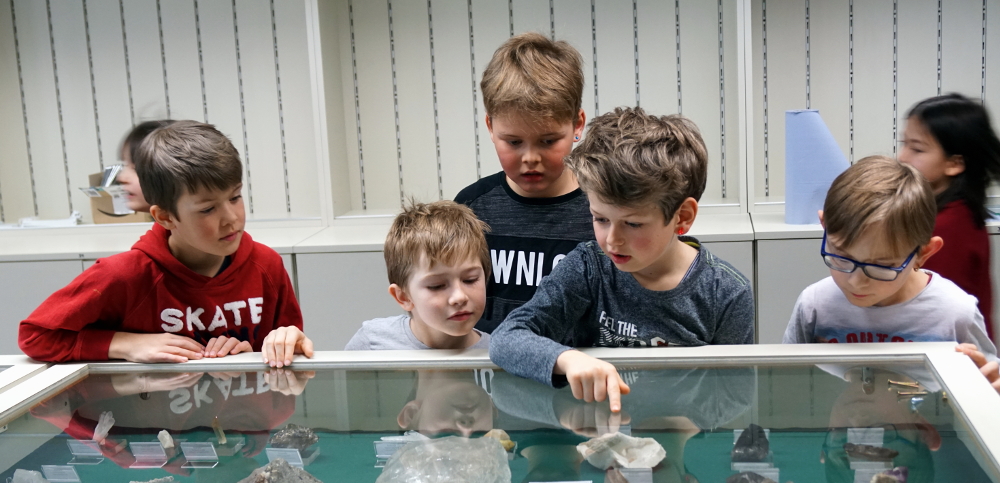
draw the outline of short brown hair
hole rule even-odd
[[[176,202],[185,193],[195,193],[200,189],[227,190],[233,188],[242,181],[242,167],[239,154],[228,138],[211,125],[193,121],[178,121],[172,124],[158,128],[147,135],[140,145],[133,160],[144,196],[148,202],[176,215]]]
[[[864,233],[873,233],[879,246],[892,250],[893,255],[900,256],[928,243],[933,232],[937,210],[935,198],[928,182],[916,169],[886,156],[869,156],[860,160],[837,177],[832,184],[825,199],[823,219],[828,236],[834,237],[838,246],[845,249],[852,247]]]
[[[389,282],[404,288],[417,265],[424,256],[430,264],[459,262],[471,256],[477,257],[481,263],[486,277],[490,275],[491,263],[489,251],[484,232],[489,230],[488,226],[477,218],[471,209],[464,205],[447,200],[430,203],[419,203],[411,201],[395,219],[386,238],[384,246],[384,254]]]
[[[582,59],[578,51],[565,41],[553,41],[539,33],[529,32],[512,37],[497,49],[484,72],[480,86],[482,90],[484,105],[489,116],[496,117],[514,113],[561,122],[574,121],[581,107],[583,87]]]
[[[699,200],[706,186],[707,172],[707,150],[697,127],[693,122],[679,115],[657,116],[647,115],[641,108],[620,108],[592,119],[586,137],[566,159],[566,163],[574,173],[582,190],[614,205],[635,207],[655,203],[662,211],[667,224],[683,201],[689,197]]]

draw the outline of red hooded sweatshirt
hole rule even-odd
[[[230,265],[215,277],[208,277],[194,272],[175,258],[168,249],[169,231],[155,224],[129,251],[99,260],[69,284],[46,299],[19,327],[19,346],[25,354],[37,360],[54,362],[107,360],[110,343],[116,331],[138,333],[171,333],[189,337],[203,344],[212,338],[224,335],[250,342],[255,351],[260,351],[266,334],[281,326],[303,327],[301,313],[280,256],[267,246],[255,242],[244,232],[238,250],[231,256]]]

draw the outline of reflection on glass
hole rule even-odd
[[[289,371],[198,374],[93,375],[39,405],[0,432],[0,481],[5,481],[18,468],[39,471],[43,465],[72,466],[83,482],[140,481],[171,475],[178,481],[238,482],[276,455],[303,464],[306,471],[323,481],[376,481],[391,455],[404,445],[449,436],[479,438],[494,428],[506,431],[512,445],[507,461],[514,482],[555,481],[621,481],[581,459],[577,444],[613,431],[653,439],[666,450],[666,458],[651,470],[653,482],[718,482],[750,468],[781,482],[867,482],[875,472],[905,465],[911,482],[944,481],[961,474],[961,483],[990,481],[979,464],[990,460],[958,438],[965,427],[942,392],[937,379],[921,364],[883,366],[776,366],[672,369],[618,368],[633,390],[623,398],[623,412],[611,414],[606,403],[587,403],[574,399],[568,388],[555,389],[493,369],[459,370],[318,371],[314,373]],[[766,430],[770,449],[760,462],[734,463],[731,454],[736,439],[752,422]],[[875,448],[868,453],[898,452],[886,461],[870,460],[844,449],[847,443]],[[102,442],[93,439],[101,414],[111,412],[115,422]],[[161,448],[157,434],[166,429],[175,443],[173,448]]]

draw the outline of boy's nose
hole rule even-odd
[[[606,243],[610,246],[620,246],[623,240],[620,236],[619,230],[613,225],[609,227],[606,236]]]
[[[467,302],[469,298],[464,289],[460,285],[453,290],[449,299],[449,303],[452,305],[462,305]]]
[[[521,158],[523,163],[536,163],[541,161],[541,157],[539,152],[531,147],[524,148]]]

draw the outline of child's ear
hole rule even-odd
[[[697,201],[691,197],[687,197],[681,204],[674,215],[677,221],[676,229],[678,234],[684,234],[689,232],[694,221],[697,215],[698,207]]]
[[[157,205],[152,205],[150,208],[150,214],[154,221],[159,224],[164,228],[169,231],[173,230],[175,226],[175,218],[168,212]]]
[[[963,156],[959,155],[952,155],[946,160],[944,174],[947,176],[952,177],[957,176],[965,171],[965,165]]]
[[[928,243],[921,248],[917,256],[914,267],[919,268],[925,264],[927,260],[944,246],[944,242],[942,238],[937,236],[933,236]]]
[[[389,293],[397,303],[405,311],[409,312],[413,310],[413,302],[403,288],[396,284],[391,284],[388,289]]]
[[[824,229],[825,229],[824,212],[823,210],[818,210],[818,216],[819,222]]]
[[[488,113],[485,117],[485,122],[489,132],[490,132],[491,136],[493,132],[492,119],[491,117]]]
[[[421,406],[421,401],[414,400],[407,403],[400,412],[397,418],[398,425],[403,429],[412,429],[411,424],[415,422]]]
[[[574,136],[578,139],[581,137],[586,123],[586,115],[583,109],[580,109],[578,115],[574,121]]]

